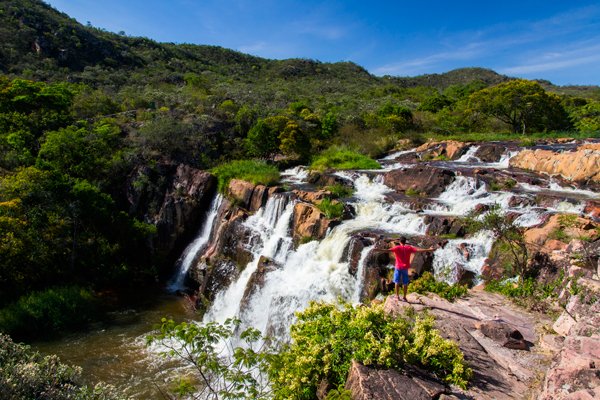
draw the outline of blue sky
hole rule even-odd
[[[123,31],[130,36],[145,36],[161,42],[187,43],[216,45],[267,58],[309,58],[325,62],[350,61],[357,63],[376,75],[412,76],[429,73],[439,73],[462,67],[475,66],[489,68],[504,74],[532,79],[546,79],[556,84],[600,84],[600,3],[596,1],[563,0],[447,1],[438,0],[382,1],[337,0],[333,1],[243,0],[173,0],[169,1],[141,0],[47,0],[49,4],[82,22],[115,32]]]

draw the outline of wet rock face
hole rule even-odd
[[[181,241],[187,239],[196,228],[209,205],[216,189],[216,178],[209,173],[183,164],[179,165],[164,163],[158,165],[154,168],[145,167],[139,168],[133,172],[129,180],[126,194],[130,207],[130,213],[151,223],[157,227],[157,235],[154,241],[154,247],[160,255],[168,257],[181,245]]]
[[[391,171],[385,174],[384,179],[384,183],[388,186],[397,191],[404,192],[408,190],[418,193],[424,194],[430,197],[438,197],[454,179],[455,175],[452,171],[426,165],[421,165],[413,168],[404,168]]]
[[[275,262],[275,261],[265,256],[261,256],[258,262],[257,268],[252,274],[249,280],[243,295],[240,308],[242,310],[248,309],[248,303],[253,294],[260,290],[264,287],[266,277],[268,273],[280,268],[282,267]]]
[[[489,163],[498,162],[502,157],[502,156],[506,151],[506,147],[505,145],[490,143],[492,144],[482,144],[479,148],[475,153],[475,156],[479,158],[481,161]]]

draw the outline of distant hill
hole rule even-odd
[[[124,36],[80,24],[74,19],[39,0],[3,0],[0,4],[0,72],[14,76],[20,76],[47,81],[62,80],[87,83],[93,86],[120,86],[137,81],[177,83],[182,82],[186,73],[203,74],[213,80],[224,82],[232,79],[250,84],[280,80],[291,82],[322,81],[322,86],[333,85],[329,92],[349,91],[344,86],[352,87],[351,92],[359,91],[391,84],[400,88],[431,87],[441,90],[451,85],[467,84],[478,80],[489,86],[513,79],[485,68],[462,68],[439,74],[429,74],[412,77],[377,77],[352,62],[324,63],[314,60],[300,59],[270,60],[215,46],[185,44],[159,43],[148,38]],[[548,90],[563,94],[586,96],[599,95],[599,87],[560,87],[545,81],[539,81]]]

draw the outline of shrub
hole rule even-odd
[[[266,375],[270,353],[257,344],[261,339],[260,332],[255,329],[250,328],[238,333],[242,346],[233,348],[233,340],[234,332],[239,331],[241,321],[237,319],[227,319],[223,325],[212,321],[206,324],[184,322],[179,324],[163,318],[159,333],[147,338],[147,344],[158,343],[168,350],[162,354],[178,359],[199,372],[197,376],[201,384],[199,388],[191,380],[178,380],[175,391],[182,395],[195,393],[194,398],[229,399],[250,398],[254,399],[269,398],[270,391],[266,380],[261,378],[262,372]]]
[[[446,382],[465,387],[472,372],[465,364],[462,354],[456,344],[441,337],[438,331],[433,328],[434,322],[432,316],[416,314],[413,309],[407,309],[404,315],[397,318],[384,314],[383,305],[368,307],[354,307],[346,303],[339,309],[337,305],[324,303],[312,303],[307,309],[297,314],[298,320],[291,328],[291,343],[282,350],[279,356],[271,365],[270,374],[275,398],[314,399],[317,386],[324,378],[335,387],[344,385],[352,358],[366,365],[376,365],[387,368],[399,368],[405,363],[414,364],[433,372]]]
[[[45,335],[57,333],[61,331],[80,328],[84,326],[95,317],[98,312],[98,303],[89,290],[76,286],[52,288],[37,292],[33,292],[21,298],[16,302],[0,310],[0,330],[17,337],[32,337],[38,335]]]
[[[67,365],[61,363],[57,356],[43,356],[36,352],[31,351],[29,347],[15,343],[8,336],[0,334],[0,391],[4,400],[45,399],[102,400],[120,399],[125,397],[117,393],[114,388],[103,383],[99,383],[94,387],[87,387],[81,384],[81,368]]]
[[[213,168],[211,172],[217,176],[219,192],[224,192],[231,179],[239,179],[248,181],[254,184],[272,185],[277,183],[280,179],[280,175],[277,168],[262,161],[250,160],[239,160],[229,162]]]
[[[445,282],[438,282],[430,272],[425,272],[421,277],[411,282],[410,283],[408,288],[409,292],[413,292],[421,294],[425,294],[429,292],[434,293],[449,301],[453,301],[457,298],[459,298],[467,294],[468,290],[467,285],[451,285]]]
[[[342,146],[332,146],[314,159],[310,167],[312,169],[322,171],[328,169],[348,170],[351,169],[380,169],[381,167],[376,161],[362,154]]]
[[[339,183],[335,183],[337,184],[326,186],[324,189],[328,191],[336,198],[344,198],[349,197],[354,193],[353,189],[345,185]]]
[[[333,201],[329,198],[325,198],[316,205],[322,213],[323,212],[328,219],[332,219],[339,218],[342,216],[344,209],[344,204],[337,201]]]

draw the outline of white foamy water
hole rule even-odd
[[[195,239],[185,249],[177,263],[177,267],[178,269],[176,274],[168,285],[167,290],[173,292],[184,289],[185,278],[192,264],[205,249],[209,241],[214,228],[216,216],[223,200],[222,194],[217,194],[213,200],[203,225]]]
[[[405,154],[413,153],[416,151],[413,149],[409,150],[398,151],[393,153],[381,159],[382,160],[394,160],[398,157]]]
[[[446,215],[463,216],[467,214],[480,204],[490,205],[493,204],[498,204],[503,208],[507,208],[512,194],[505,192],[488,192],[483,182],[471,177],[457,176],[456,178],[436,200],[438,204],[432,204],[427,207],[426,213]]]
[[[475,162],[480,163],[481,161],[482,160],[475,156],[476,152],[479,150],[480,146],[474,146],[469,147],[469,149],[458,159],[454,162],[460,163]]]
[[[529,192],[539,192],[562,193],[568,195],[573,195],[578,197],[596,199],[600,198],[600,193],[588,190],[561,186],[560,184],[553,180],[551,180],[547,188],[542,187],[525,183],[519,183],[518,186],[522,189]]]
[[[438,249],[434,251],[433,268],[436,279],[444,281],[453,284],[459,281],[458,271],[462,269],[473,272],[476,276],[480,275],[482,267],[492,247],[494,240],[492,233],[488,231],[482,231],[470,238],[463,238],[450,240],[443,248]],[[467,260],[462,251],[459,247],[460,243],[465,243],[469,256]]]
[[[289,227],[294,205],[287,196],[275,195],[270,198],[265,206],[247,220],[244,224],[255,233],[254,239],[258,239],[249,249],[253,255],[253,259],[244,269],[238,278],[225,290],[218,293],[212,305],[205,315],[204,320],[223,322],[229,317],[240,316],[240,305],[248,282],[253,273],[257,270],[259,260],[262,255],[280,262],[284,261],[289,253],[292,241],[290,236]]]
[[[281,173],[282,178],[282,182],[293,183],[301,183],[305,182],[308,177],[308,170],[303,166],[297,166],[286,170]]]
[[[270,256],[279,262],[280,268],[267,273],[263,285],[241,304],[242,296],[245,291],[252,272],[257,268],[253,265],[249,265],[229,289],[217,296],[205,319],[222,321],[228,317],[241,316],[244,326],[252,326],[260,330],[265,334],[271,334],[281,339],[287,338],[289,327],[295,319],[294,313],[307,307],[311,300],[335,301],[339,298],[353,302],[358,301],[361,285],[361,270],[354,277],[349,270],[349,263],[343,259],[344,253],[354,233],[367,230],[378,230],[410,235],[424,235],[426,227],[421,216],[417,215],[400,203],[389,204],[384,202],[384,194],[391,190],[381,183],[382,178],[369,179],[367,175],[342,171],[340,176],[353,181],[356,189],[355,198],[356,218],[344,221],[332,230],[322,241],[314,241],[301,245],[295,250],[288,250],[281,258]],[[368,253],[368,249],[362,251],[358,269],[364,268],[364,261]],[[266,244],[263,249],[255,249],[258,260],[258,254],[269,255]],[[282,223],[285,218],[280,218],[278,224]]]

